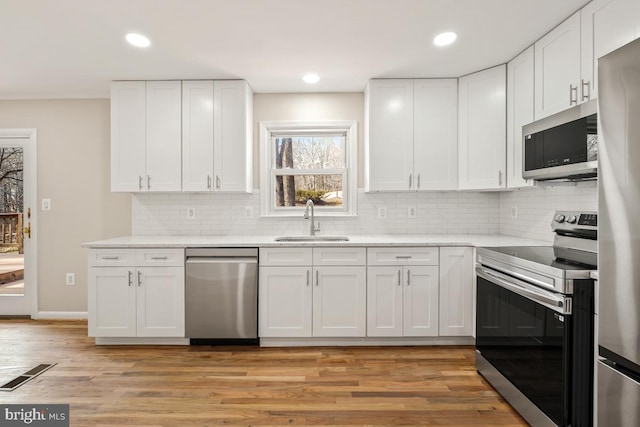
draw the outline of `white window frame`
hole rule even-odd
[[[346,189],[346,197],[343,198],[343,208],[319,208],[315,211],[316,217],[343,216],[357,216],[357,121],[267,121],[259,123],[260,165],[261,165],[260,196],[261,216],[276,217],[296,217],[302,215],[305,207],[292,207],[276,209],[274,201],[275,193],[275,174],[273,168],[273,152],[271,148],[272,134],[294,131],[307,132],[311,131],[345,133],[345,162],[346,172],[343,176],[343,196]],[[342,174],[342,170],[327,169],[323,174]]]

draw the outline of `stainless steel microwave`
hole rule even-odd
[[[598,143],[597,126],[597,100],[592,100],[585,103],[532,123],[523,127],[523,178],[538,180],[574,180],[595,179],[597,175]]]

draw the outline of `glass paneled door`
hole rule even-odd
[[[36,300],[35,235],[34,237],[36,184],[35,139],[35,130],[0,130],[0,316],[9,315],[24,315],[31,316],[35,314]]]

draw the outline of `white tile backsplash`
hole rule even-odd
[[[597,211],[598,204],[597,195],[597,181],[587,181],[563,186],[525,188],[510,192],[501,193],[500,200],[500,225],[499,229],[501,234],[541,240],[551,243],[553,239],[553,234],[550,227],[554,212],[558,210],[574,210]],[[512,217],[513,207],[517,207],[517,218]]]
[[[568,186],[525,188],[507,192],[437,192],[415,193],[364,193],[361,188],[358,192],[358,217],[315,217],[320,223],[321,234],[350,234],[354,235],[373,234],[502,234],[545,241],[551,243],[553,239],[550,224],[555,210],[597,210],[597,189],[595,180]],[[254,194],[217,194],[187,193],[165,194],[136,194],[132,196],[132,234],[138,236],[161,235],[288,235],[305,234],[309,232],[309,222],[302,217],[272,218],[260,217],[259,190],[254,190]],[[386,207],[386,219],[377,219],[378,207]],[[408,206],[416,207],[416,218],[408,218]],[[195,219],[187,219],[187,210],[190,206],[195,209]],[[252,207],[254,217],[246,218],[246,207]],[[518,217],[512,218],[512,207],[517,207]]]
[[[320,222],[321,234],[494,234],[499,232],[500,197],[498,193],[459,192],[407,193],[365,193],[359,189],[358,196],[358,217],[315,217]],[[302,217],[272,218],[260,217],[259,190],[255,190],[252,195],[187,193],[165,194],[136,194],[132,196],[132,234],[140,236],[153,235],[262,235],[307,234],[309,229],[309,222]],[[387,215],[386,219],[377,219],[378,207],[386,207]],[[408,218],[408,206],[416,207],[416,218]],[[195,219],[187,219],[187,210],[190,206],[195,209]],[[254,217],[247,218],[245,212],[247,206],[252,207]]]

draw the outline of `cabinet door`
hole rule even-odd
[[[147,188],[143,183],[146,174],[145,157],[146,135],[146,90],[144,81],[129,81],[125,82],[112,82],[111,89],[111,192],[134,192],[143,191]]]
[[[181,141],[182,134],[181,105],[182,101],[180,81],[147,81],[146,86],[146,184],[147,191],[181,191],[181,158],[182,154]]]
[[[532,46],[507,64],[507,188],[516,188],[534,185],[532,180],[526,180],[522,177],[523,169],[523,141],[522,126],[534,122],[534,48]]]
[[[143,267],[136,270],[137,290],[137,337],[185,337],[185,278],[184,267]]]
[[[498,189],[506,187],[506,66],[503,65],[459,78],[459,189]]]
[[[89,269],[88,286],[88,330],[89,336],[98,337],[136,337],[136,288],[134,280],[134,268],[124,267],[93,267]]]
[[[259,337],[311,337],[312,307],[311,267],[266,267],[260,266],[259,271]]]
[[[252,104],[253,95],[246,81],[214,81],[214,187],[214,191],[245,192],[250,193],[252,189],[252,160],[253,152],[252,113],[253,109]]]
[[[314,269],[313,304],[313,337],[366,337],[366,267],[319,267]]]
[[[469,247],[441,247],[440,252],[440,266],[439,277],[440,281],[439,316],[439,336],[472,336],[474,332],[474,306],[473,283],[474,279],[473,270],[473,249]]]
[[[457,79],[414,79],[413,168],[415,179],[415,190],[457,190],[457,97]]]
[[[581,41],[580,24],[580,11],[572,16],[535,43],[535,119],[538,120],[568,108],[578,102],[580,78],[580,45]]]
[[[581,71],[582,75],[581,100],[593,99],[597,97],[597,62],[599,58],[628,43],[640,36],[640,2],[636,0],[594,0],[581,10],[582,47],[581,52],[582,56]]]
[[[213,148],[214,116],[213,111],[214,81],[182,81],[182,191],[211,191],[213,187],[213,161],[214,157]]]
[[[398,191],[414,189],[413,162],[413,80],[407,79],[383,79],[381,80],[371,80],[368,85],[365,118],[367,122],[365,126],[365,191]]]
[[[367,272],[367,336],[384,337],[403,336],[403,290],[402,267],[368,267]]]
[[[404,277],[403,332],[403,336],[438,336],[438,267],[434,266],[413,266],[404,268]]]

